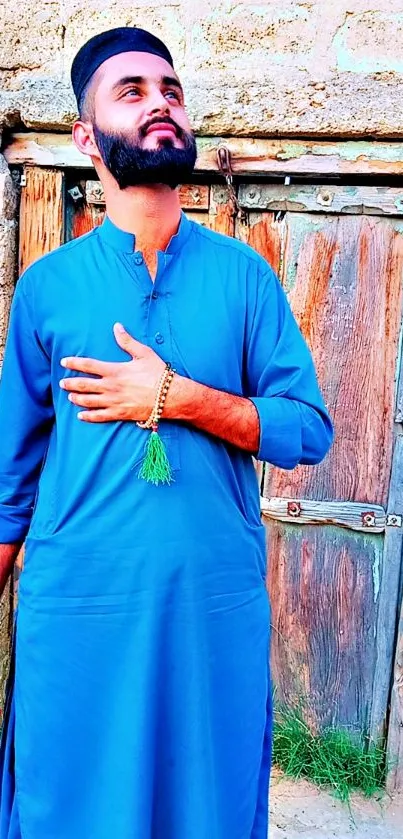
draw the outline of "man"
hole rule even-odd
[[[1,387],[0,434],[0,506],[1,576],[4,585],[22,543],[26,539],[25,567],[21,578],[15,645],[15,678],[10,694],[3,740],[0,839],[266,839],[272,713],[268,665],[269,611],[265,585],[265,548],[252,455],[284,468],[320,462],[330,446],[333,430],[317,386],[312,360],[271,267],[249,247],[190,222],[180,211],[177,185],[191,177],[197,151],[185,109],[182,89],[166,46],[143,30],[121,28],[96,36],[81,49],[73,63],[72,80],[81,113],[72,130],[77,149],[90,157],[104,188],[107,216],[101,227],[40,259],[19,280],[14,298]]]

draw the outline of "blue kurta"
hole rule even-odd
[[[175,479],[173,485],[156,487],[137,478],[147,433],[131,421],[89,425],[77,419],[78,410],[59,387],[60,377],[75,375],[60,366],[61,357],[75,355],[114,361],[130,360],[115,342],[112,327],[119,320],[135,338],[149,345],[181,374],[215,388],[251,397],[259,413],[261,432],[259,458],[287,469],[320,461],[331,443],[332,429],[317,384],[311,357],[274,273],[264,259],[246,245],[203,228],[182,216],[178,233],[158,256],[158,271],[154,285],[132,235],[117,228],[110,221],[35,262],[19,280],[14,298],[0,392],[0,543],[26,539],[25,565],[20,584],[16,634],[15,677],[3,740],[0,839],[266,839],[271,720],[268,659],[269,608],[265,585],[265,539],[260,517],[258,488],[251,455],[182,423],[166,422],[161,425]]]

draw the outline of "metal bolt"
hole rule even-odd
[[[72,188],[68,190],[68,191],[70,195],[74,201],[78,201],[84,197],[82,192],[79,186],[78,187],[77,185]]]
[[[397,514],[388,514],[386,518],[386,525],[392,527],[402,527],[402,516]]]
[[[295,502],[288,502],[287,507],[287,514],[292,517],[295,518],[300,516],[301,514],[301,505],[299,502],[293,501]]]
[[[327,206],[331,204],[332,204],[334,196],[332,193],[326,191],[324,192],[319,192],[317,196],[317,203],[318,203],[323,206]]]
[[[364,527],[374,527],[376,524],[376,517],[374,512],[372,511],[369,511],[362,513],[361,516],[362,523]]]

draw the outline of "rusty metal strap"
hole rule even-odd
[[[247,219],[246,211],[240,206],[234,185],[233,178],[233,173],[230,150],[226,146],[222,145],[217,148],[217,161],[218,169],[225,179],[229,191],[230,197],[233,207],[233,211],[237,216],[241,222],[246,223]]]

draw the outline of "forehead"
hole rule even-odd
[[[170,76],[179,80],[177,75],[170,64],[166,60],[159,56],[144,52],[136,52],[130,51],[113,56],[103,62],[97,72],[98,89],[102,88],[104,91],[109,90],[122,78],[130,76],[141,76],[150,81],[160,81],[161,77],[166,76]]]

